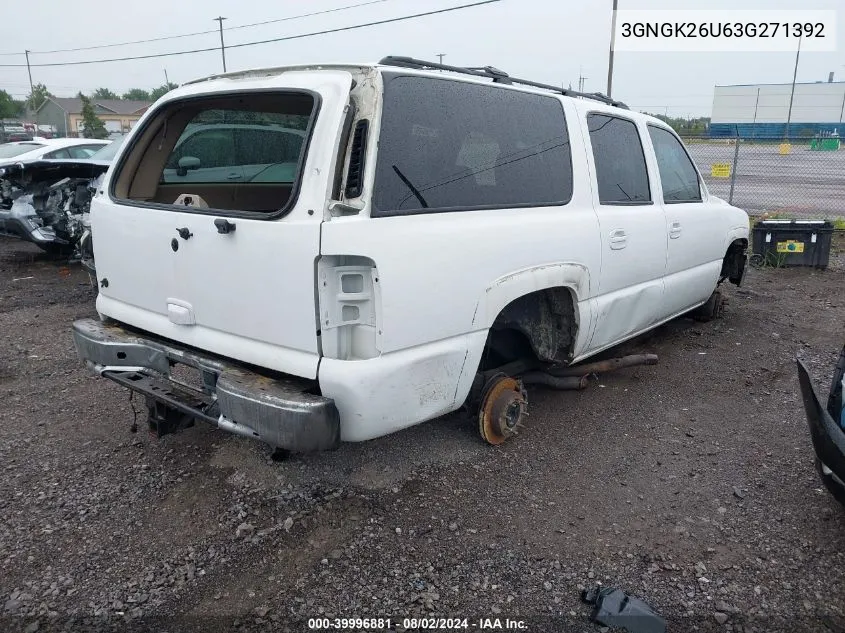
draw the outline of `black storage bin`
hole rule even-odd
[[[825,269],[828,265],[834,225],[826,220],[761,220],[754,225],[752,235],[754,254],[762,258],[762,263],[773,266],[801,266]]]

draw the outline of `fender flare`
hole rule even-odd
[[[501,311],[513,301],[530,293],[555,287],[567,287],[573,294],[573,305],[578,319],[578,302],[590,296],[591,282],[589,271],[585,265],[572,262],[558,262],[527,268],[507,274],[495,280],[487,287],[477,303],[472,323],[472,330],[489,329]]]
[[[738,239],[743,239],[750,242],[750,231],[748,226],[737,226],[731,228],[727,233],[725,242],[723,246],[723,252],[726,253],[731,244]]]

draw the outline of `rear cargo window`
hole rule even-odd
[[[209,97],[182,101],[166,106],[139,136],[135,145],[121,162],[115,180],[114,195],[138,202],[172,205],[188,196],[198,211],[209,210],[256,212],[276,215],[287,208],[294,199],[317,106],[316,96],[300,93],[279,93],[231,97]]]
[[[386,74],[384,103],[375,180],[374,206],[371,215],[375,217],[419,213],[489,208],[559,205],[567,203],[572,196],[572,171],[568,133],[562,105],[557,98],[498,87],[451,80]]]

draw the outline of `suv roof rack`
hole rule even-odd
[[[459,67],[402,56],[387,56],[380,60],[380,64],[390,66],[420,69],[434,69],[447,71],[492,79],[493,83],[500,83],[508,85],[519,84],[549,90],[565,96],[586,98],[598,101],[613,106],[625,109],[630,109],[623,102],[617,101],[601,93],[584,93],[550,85],[512,77],[505,72],[492,66],[480,67]]]

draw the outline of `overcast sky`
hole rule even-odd
[[[391,53],[435,60],[438,53],[445,53],[444,63],[459,65],[493,65],[515,76],[577,87],[579,74],[584,74],[586,91],[605,91],[612,1],[608,0],[502,0],[497,3],[414,20],[289,41],[226,50],[228,69],[333,61],[373,61]],[[0,53],[18,53],[24,50],[41,51],[116,43],[215,29],[218,14],[227,17],[225,28],[361,3],[368,0],[204,0],[200,3],[169,0],[145,0],[111,4],[96,0],[33,0],[6,8]],[[714,84],[792,82],[794,53],[616,53],[613,96],[638,109],[678,116],[710,115]],[[45,84],[56,96],[70,96],[102,86],[119,93],[134,87],[151,88],[165,83],[165,68],[171,81],[179,83],[223,70],[219,51],[154,59],[61,67],[32,67],[33,82]],[[620,8],[637,9],[681,8],[700,9],[840,9],[837,53],[801,53],[798,81],[826,81],[831,70],[839,81],[845,79],[845,8],[839,0],[619,0]],[[225,35],[227,45],[357,24],[469,3],[473,0],[383,0],[371,5],[317,16],[228,31]],[[219,34],[208,34],[164,41],[75,52],[30,55],[32,64],[132,56],[219,46]],[[0,67],[0,87],[20,99],[30,92],[26,68]],[[1,55],[0,64],[24,63],[23,56]]]

